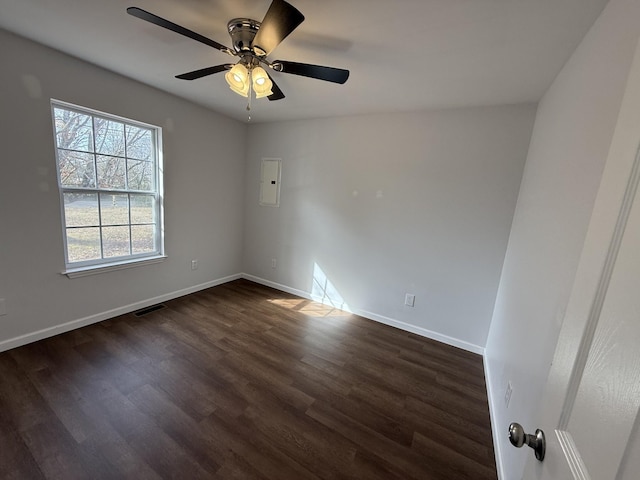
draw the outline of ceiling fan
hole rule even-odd
[[[233,48],[229,48],[197,33],[137,7],[126,8],[128,14],[175,32],[212,47],[231,56],[240,58],[235,64],[223,64],[205,68],[178,75],[178,79],[191,80],[226,71],[225,78],[231,89],[240,95],[251,98],[251,89],[257,98],[267,97],[271,101],[286,97],[262,65],[274,71],[313,78],[340,84],[344,84],[349,76],[349,71],[337,68],[280,60],[269,61],[267,57],[281,42],[301,24],[304,19],[303,14],[284,0],[273,0],[262,22],[247,18],[235,18],[227,22]]]

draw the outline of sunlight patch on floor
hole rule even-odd
[[[306,315],[317,317],[336,317],[351,316],[349,312],[338,309],[331,306],[321,304],[310,300],[298,299],[271,299],[269,302],[288,309],[298,311]]]

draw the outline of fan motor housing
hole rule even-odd
[[[236,52],[248,52],[252,51],[251,45],[255,36],[260,28],[261,22],[247,18],[234,18],[228,22],[228,31],[231,37],[233,47]]]

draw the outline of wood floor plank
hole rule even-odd
[[[421,434],[416,432],[414,439],[414,449],[422,454],[428,460],[434,469],[437,465],[444,469],[451,472],[452,478],[474,480],[486,480],[494,478],[495,474],[493,469],[471,459],[467,456],[459,453],[442,444],[439,440]]]
[[[254,400],[244,415],[258,430],[273,440],[278,448],[290,457],[295,458],[298,463],[322,478],[341,478],[341,472],[347,471],[351,465],[357,449],[355,445],[333,431],[318,423],[300,411],[282,405],[275,396],[263,389],[248,386],[245,390],[247,397]]]
[[[385,480],[496,479],[496,474],[482,358],[477,355],[242,279],[165,302],[162,308],[142,316],[128,314],[0,354],[0,479],[134,479],[203,478],[219,480],[306,480],[339,479]]]
[[[154,419],[155,424],[186,451],[197,463],[209,472],[217,472],[231,453],[225,445],[219,442],[215,435],[210,435],[201,428],[200,424],[186,413],[178,406],[172,402],[170,398],[162,392],[149,385],[145,385],[128,395],[128,399],[142,412]]]
[[[21,435],[42,472],[44,472],[47,478],[57,479],[80,478],[90,478],[90,472],[84,469],[82,463],[82,453],[80,449],[74,448],[74,443],[62,425],[53,416],[22,431]]]
[[[165,433],[152,416],[147,415],[126,397],[117,392],[101,405],[106,410],[109,419],[114,428],[121,436],[125,438],[129,446],[159,475],[164,478],[182,478],[205,479],[210,477],[213,472],[206,469],[207,465],[202,465],[177,442],[170,436]]]
[[[361,447],[364,450],[376,456],[399,469],[409,478],[417,480],[435,478],[432,467],[425,462],[417,452],[405,448],[375,431],[365,426],[327,405],[320,403],[311,407],[307,412],[309,416],[330,429],[334,430]],[[455,478],[443,476],[439,478]]]
[[[460,435],[464,435],[492,450],[492,441],[490,428],[485,426],[481,426],[459,415],[453,410],[445,407],[441,408],[421,401],[410,396],[405,398],[405,407],[400,414],[404,421],[411,422],[416,425],[416,431],[429,431],[431,423],[436,424]]]
[[[11,427],[21,432],[44,422],[54,414],[47,403],[10,355],[4,353],[0,358],[0,400],[11,421]]]
[[[223,442],[231,448],[233,452],[240,456],[256,470],[270,480],[288,479],[305,480],[318,480],[319,477],[302,466],[295,459],[288,456],[268,437],[256,429],[253,423],[245,417],[232,418],[225,416],[218,416],[217,412],[201,422],[203,426],[213,432]]]
[[[65,382],[51,372],[49,368],[45,368],[28,374],[28,377],[46,401],[48,405],[76,442],[80,443],[87,439],[91,434],[93,430],[93,423],[91,419],[84,415],[77,401],[80,394],[73,385]]]
[[[33,456],[20,433],[13,426],[4,402],[0,398],[0,441],[0,478],[7,479],[38,479],[45,478]]]
[[[200,383],[181,374],[183,370],[174,366],[171,359],[164,359],[159,362],[153,362],[143,358],[140,362],[130,365],[132,369],[143,376],[151,378],[151,382],[160,389],[187,413],[195,419],[201,419],[211,414],[217,407],[208,395],[209,391],[213,391],[216,387]]]

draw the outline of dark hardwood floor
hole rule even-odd
[[[141,479],[172,478],[308,480],[315,479],[496,479],[496,474],[482,361],[482,357],[243,280],[236,281],[164,303],[167,307],[139,317],[129,314],[0,354],[0,477],[16,479]]]

